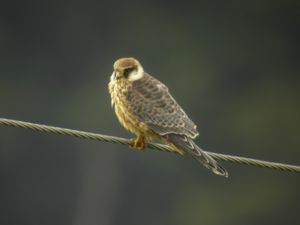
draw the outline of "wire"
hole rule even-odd
[[[130,141],[129,139],[122,138],[118,137],[105,135],[94,133],[70,129],[51,126],[44,125],[33,123],[14,120],[2,118],[0,118],[0,125],[7,126],[12,126],[12,127],[28,129],[41,132],[51,133],[69,136],[86,139],[106,142],[120,144],[125,145],[129,145]],[[274,162],[260,160],[232,155],[228,155],[211,152],[206,151],[210,156],[219,161],[225,161],[239,164],[272,169],[277,170],[287,171],[289,172],[300,173],[300,166],[286,164]],[[169,146],[160,144],[151,143],[147,146],[153,149],[170,152],[176,153],[176,151]]]

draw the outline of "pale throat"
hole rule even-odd
[[[114,82],[115,78],[115,73],[114,71],[110,77],[110,83]]]

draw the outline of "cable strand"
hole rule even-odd
[[[118,137],[105,135],[94,133],[81,131],[77,130],[45,125],[27,122],[15,120],[10,119],[0,118],[0,125],[28,129],[41,132],[50,133],[80,138],[111,143],[126,145],[129,145],[130,141],[129,139],[122,138]],[[297,173],[300,173],[300,166],[280,163],[261,160],[231,155],[217,153],[205,151],[215,159],[219,161],[223,161],[245,165],[258,167]],[[174,149],[166,145],[153,143],[148,144],[149,148],[158,150],[163,151],[177,153]]]

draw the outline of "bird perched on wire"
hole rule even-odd
[[[144,71],[142,66],[139,61],[134,58],[120,58],[113,64],[113,72],[110,79],[109,87],[109,91],[111,95],[112,105],[121,124],[128,130],[137,136],[132,142],[131,147],[143,150],[152,139],[158,139],[173,147],[179,153],[183,155],[187,154],[192,156],[217,175],[228,177],[227,171],[223,168],[210,156],[192,141],[199,135],[195,125],[176,101],[171,95],[165,85]]]

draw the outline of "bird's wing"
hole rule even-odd
[[[151,76],[145,73],[144,77],[132,83],[132,95],[127,95],[127,101],[135,117],[139,118],[140,121],[144,123],[152,130],[162,136],[168,134],[172,133],[186,136],[190,138],[195,138],[199,134],[194,123],[190,120],[184,111],[179,105],[169,92],[167,87],[159,81]]]

